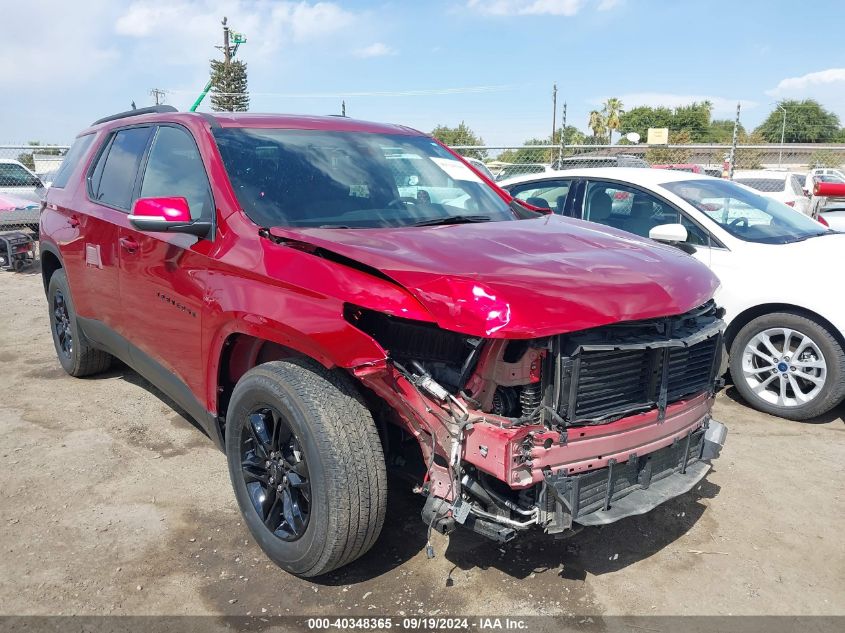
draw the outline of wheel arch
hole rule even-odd
[[[816,312],[803,307],[787,303],[765,303],[748,308],[732,319],[725,332],[725,342],[729,353],[736,336],[742,328],[753,320],[764,315],[777,312],[790,312],[816,321],[830,332],[844,350],[845,348],[845,336],[827,319]]]
[[[328,369],[351,366],[348,358],[332,358],[328,352],[315,345],[303,344],[307,337],[283,336],[276,336],[277,332],[253,331],[247,326],[220,333],[216,344],[212,346],[212,355],[209,360],[209,392],[210,404],[215,404],[221,440],[225,438],[225,417],[231,395],[239,379],[248,371],[256,366],[267,362],[292,358],[309,359]],[[369,338],[370,344],[366,349],[359,349],[353,365],[384,359],[384,352]]]
[[[48,290],[51,277],[58,270],[64,268],[63,263],[59,254],[55,248],[48,244],[42,242],[40,246],[41,272],[45,295]]]

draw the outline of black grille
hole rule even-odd
[[[651,356],[641,350],[612,350],[583,353],[580,362],[575,403],[575,417],[579,419],[595,417],[616,409],[625,410],[635,407],[648,405],[650,401],[649,384],[653,371]]]
[[[555,351],[544,374],[552,377],[547,402],[567,424],[598,424],[608,422],[631,413],[659,407],[662,412],[667,404],[706,391],[712,387],[720,357],[722,323],[712,302],[685,315],[664,319],[618,324],[581,333],[558,337]]]
[[[718,336],[714,336],[687,348],[675,348],[669,350],[669,361],[670,365],[668,381],[667,400],[671,402],[679,399],[686,395],[693,394],[706,390],[710,385],[710,376],[715,354],[717,349]]]
[[[554,485],[574,519],[610,506],[612,502],[625,496],[636,489],[646,489],[654,482],[684,469],[700,459],[704,433],[702,428],[670,445],[640,458],[633,456],[625,462],[591,472],[568,476],[561,474],[547,476],[547,481]],[[608,485],[612,491],[608,497]]]

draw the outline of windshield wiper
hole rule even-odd
[[[835,234],[837,231],[830,230],[821,233],[811,234],[798,237],[785,243],[792,243],[801,242],[811,238],[818,237],[824,235]]]
[[[447,225],[470,223],[475,223],[486,222],[491,220],[490,216],[478,215],[454,215],[420,221],[412,224],[412,225],[417,227],[424,226]]]

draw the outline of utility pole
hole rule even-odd
[[[160,105],[164,103],[166,91],[158,88],[154,88],[150,90],[149,94],[154,98],[156,106]]]
[[[550,140],[553,144],[554,135],[556,130],[556,123],[557,93],[558,91],[556,83],[553,86],[553,109],[552,128],[552,132]]]
[[[224,58],[224,62],[227,66],[231,63],[232,53],[229,42],[230,41],[229,34],[229,28],[227,24],[227,17],[224,17],[222,21],[223,29],[223,35],[224,41],[223,48]]]
[[[562,164],[563,153],[565,145],[565,135],[567,116],[567,104],[565,101],[562,108],[561,127],[561,135],[558,152],[558,170]]]
[[[729,156],[729,164],[728,179],[733,181],[733,178],[735,167],[734,167],[736,151],[738,135],[738,131],[740,119],[741,103],[739,101],[737,106],[735,123],[733,133],[731,148]]]
[[[346,117],[346,107],[345,100],[342,101],[341,115],[342,117]]]
[[[779,169],[782,165],[783,147],[785,140],[785,128],[787,112],[786,108],[782,104],[779,103],[775,104],[777,108],[783,111],[782,134],[781,136],[779,156]]]
[[[234,46],[230,46],[230,31],[227,25],[227,19],[225,16],[222,21],[224,36],[224,45],[214,47],[222,50],[224,54],[224,63],[228,66],[237,53],[239,46],[247,41],[243,34],[236,32],[231,32],[234,36]],[[210,79],[189,110],[194,113],[202,102],[209,91],[211,90],[212,84]]]

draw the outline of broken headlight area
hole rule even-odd
[[[444,330],[433,324],[395,317],[363,308],[346,306],[345,319],[372,337],[386,352],[389,359],[401,374],[427,395],[442,403],[448,400],[460,403],[461,408],[504,418],[503,423],[512,423],[534,412],[541,403],[541,376],[543,360],[548,349],[549,339],[525,340],[483,339]]]
[[[721,361],[723,324],[720,312],[712,301],[679,316],[616,324],[539,339],[482,339],[444,330],[435,325],[394,317],[349,305],[345,318],[377,341],[388,355],[384,373],[358,376],[389,406],[394,422],[417,439],[428,467],[419,491],[428,497],[423,516],[433,528],[447,531],[459,523],[496,540],[509,540],[518,531],[537,524],[550,532],[563,532],[588,523],[584,509],[598,502],[582,496],[581,490],[604,490],[599,510],[606,519],[643,511],[686,490],[707,472],[706,460],[719,453],[703,441]],[[604,489],[591,479],[606,481]],[[664,482],[652,489],[651,482]]]

